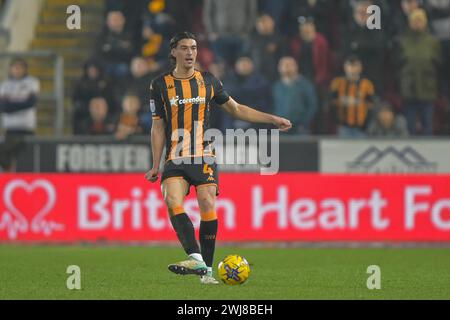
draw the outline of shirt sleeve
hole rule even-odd
[[[329,99],[333,99],[334,100],[339,98],[339,90],[340,78],[336,78],[332,80],[330,87],[329,95]]]
[[[230,98],[229,94],[226,91],[223,87],[223,85],[221,81],[216,78],[212,75],[211,75],[213,91],[214,95],[213,94],[212,100],[218,104],[221,105],[227,102]]]
[[[150,110],[152,114],[152,119],[155,120],[164,119],[164,104],[162,98],[161,91],[155,81],[152,81],[152,83],[150,89]]]
[[[373,83],[369,80],[365,79],[364,82],[364,86],[366,94],[366,98],[369,102],[373,102],[374,101],[375,89]]]

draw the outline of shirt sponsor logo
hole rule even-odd
[[[171,106],[178,106],[181,104],[185,105],[186,104],[204,104],[206,101],[206,99],[207,98],[198,96],[194,98],[183,99],[179,99],[179,96],[175,96],[171,98],[170,101]]]

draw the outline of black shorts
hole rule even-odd
[[[207,163],[202,159],[202,162],[198,164],[194,162],[194,157],[190,163],[175,164],[172,160],[167,161],[164,167],[161,179],[161,182],[169,178],[182,178],[191,186],[197,187],[201,185],[216,185],[216,195],[219,195],[218,177],[218,173],[217,166],[215,162],[211,164]],[[187,193],[189,195],[189,188]]]

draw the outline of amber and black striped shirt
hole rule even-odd
[[[166,161],[178,158],[204,156],[213,155],[210,141],[204,141],[204,133],[209,128],[210,106],[210,102],[213,101],[220,105],[226,103],[230,98],[227,92],[224,90],[221,82],[208,72],[203,72],[195,70],[194,74],[188,78],[176,78],[170,73],[163,74],[152,81],[150,107],[153,120],[163,119],[166,125],[165,129],[166,137]]]
[[[357,81],[350,81],[344,77],[336,77],[331,84],[331,90],[332,98],[334,101],[340,124],[350,127],[355,127],[360,128],[364,126],[366,122],[368,113],[374,97],[375,91],[374,87],[371,81],[364,78]]]

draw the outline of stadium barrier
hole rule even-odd
[[[220,195],[217,201],[217,211],[220,222],[219,241],[369,241],[404,242],[413,241],[450,242],[450,175],[338,175],[287,173],[269,176],[263,176],[256,173],[223,173],[220,177]],[[0,204],[0,241],[88,242],[103,241],[160,241],[175,240],[175,235],[170,224],[158,184],[149,184],[142,174],[2,174],[0,178],[0,189],[2,193]],[[185,204],[186,211],[192,217],[195,227],[199,226],[199,210],[195,197],[195,192],[191,192]]]
[[[405,139],[384,139],[345,140],[332,138],[285,136],[280,136],[279,155],[279,171],[286,172],[360,173],[424,173],[429,174],[450,173],[450,139],[427,138]],[[19,172],[65,172],[82,173],[89,172],[128,173],[147,171],[151,162],[149,136],[135,136],[123,142],[119,142],[110,137],[77,136],[73,137],[54,138],[30,137],[27,141],[27,147],[19,157],[17,166]],[[258,166],[240,165],[219,166],[222,172],[253,172],[258,170]]]
[[[63,172],[82,173],[86,172],[133,173],[147,171],[151,163],[151,150],[148,136],[134,136],[124,141],[118,141],[108,136],[71,136],[58,138],[50,137],[28,137],[26,148],[19,156],[17,166],[19,172]],[[312,138],[280,137],[279,155],[290,155],[279,157],[279,171],[317,172],[319,167],[317,139]],[[221,172],[241,172],[258,171],[259,165],[236,165],[221,166]],[[233,151],[238,154],[256,150],[257,146],[251,145],[247,142],[246,148],[237,148]]]

